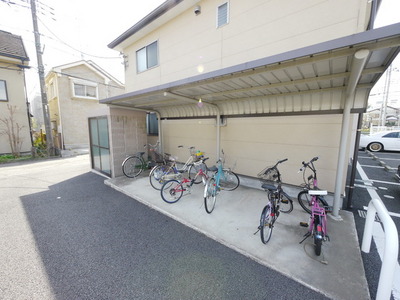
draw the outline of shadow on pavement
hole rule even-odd
[[[156,211],[112,189],[104,184],[104,178],[93,173],[87,173],[51,186],[47,191],[20,197],[36,243],[36,244],[56,299],[325,299],[326,297],[276,272],[257,263]]]

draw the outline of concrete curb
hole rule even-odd
[[[391,171],[395,170],[396,169],[392,168],[389,166],[383,161],[379,159],[376,155],[371,152],[367,150],[365,150],[367,154],[371,157],[372,157],[373,160],[377,160],[380,166],[381,164],[382,168],[383,166],[385,170],[390,172]]]

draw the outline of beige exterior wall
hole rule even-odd
[[[302,161],[307,161],[316,156],[320,157],[316,165],[318,171],[320,186],[333,193],[334,189],[342,119],[342,115],[312,115],[310,116],[271,117],[239,118],[231,118],[227,120],[226,126],[221,127],[221,149],[225,151],[226,166],[231,167],[239,174],[254,177],[267,166],[273,165],[279,160],[288,158],[287,162],[283,163],[279,168],[282,174],[284,183],[299,186],[303,181],[302,174],[298,174]],[[163,120],[164,151],[177,156],[179,161],[185,161],[189,155],[188,146],[194,146],[199,150],[204,151],[209,158],[208,165],[216,164],[216,130],[215,119],[201,119],[197,120]],[[184,149],[178,149],[178,145],[185,145]]]
[[[123,51],[128,57],[128,66],[126,70],[126,91],[138,90],[235,65],[257,59],[315,44],[356,33],[366,30],[370,4],[363,0],[337,0],[333,1],[319,0],[308,0],[304,1],[290,0],[283,1],[275,0],[270,1],[260,0],[247,1],[237,0],[229,0],[229,24],[216,29],[216,19],[217,7],[226,1],[214,0],[198,1],[201,8],[201,14],[196,16],[191,8],[142,38],[136,41]],[[158,40],[159,52],[159,66],[138,74],[136,70],[136,51],[147,45]]]
[[[0,101],[0,119],[9,118],[9,113],[7,105],[16,106],[15,123],[22,127],[20,133],[20,135],[22,142],[21,152],[31,152],[31,142],[30,131],[27,108],[24,79],[24,71],[13,69],[10,65],[10,61],[5,61],[0,58],[0,80],[6,81],[6,85],[8,97],[8,101]],[[11,149],[7,135],[0,135],[0,154],[11,153]],[[2,129],[6,127],[0,121],[0,128]],[[14,63],[22,64],[20,61]]]
[[[124,159],[129,155],[138,152],[147,152],[143,145],[148,144],[146,130],[146,112],[111,108],[109,118],[109,128],[110,146],[112,161],[111,168],[112,176],[114,177],[123,176],[121,165]],[[146,153],[145,157],[147,157]]]
[[[62,72],[73,76],[60,75],[55,73],[49,74],[46,79],[46,84],[49,97],[50,117],[53,124],[56,124],[57,133],[61,134],[66,149],[81,148],[89,148],[89,138],[88,117],[93,116],[93,112],[98,112],[104,110],[105,105],[99,103],[99,99],[115,96],[124,92],[123,87],[119,88],[116,82],[110,81],[92,70],[85,65],[80,65],[63,69]],[[84,83],[88,83],[92,84],[97,83],[97,91],[98,99],[89,99],[81,97],[74,97],[73,86],[73,82]],[[54,86],[54,92],[49,90],[52,83]],[[79,78],[86,78],[84,80]]]
[[[217,7],[226,1],[216,0],[204,0],[197,3],[201,8],[201,14],[196,16],[191,8],[155,29],[142,36],[140,32],[134,36],[140,36],[123,50],[128,62],[125,75],[127,92],[139,90],[184,79],[203,73],[207,73],[254,60],[284,53],[293,50],[365,31],[369,16],[370,4],[363,0],[337,0],[333,1],[315,0],[298,1],[260,0],[249,1],[229,0],[229,24],[216,29]],[[280,166],[284,183],[297,186],[303,183],[302,174],[297,173],[303,161],[308,161],[315,156],[321,157],[316,164],[320,186],[334,193],[339,149],[342,127],[342,114],[319,115],[228,118],[225,126],[221,127],[221,147],[226,155],[226,165],[232,167],[240,175],[256,177],[258,172],[284,158],[289,160]],[[217,160],[216,147],[217,129],[214,118],[207,119],[162,120],[162,130],[164,151],[177,156],[179,161],[186,161],[189,154],[187,147],[194,146],[199,150],[205,151],[209,158],[208,165],[212,165]],[[159,65],[137,75],[136,60],[136,51],[154,42],[158,41]],[[356,115],[352,115],[348,132],[348,145],[346,161],[348,161],[353,147],[357,121]],[[341,95],[332,95],[327,108],[332,109],[341,101]],[[303,100],[300,105],[313,105],[312,97]],[[184,149],[177,149],[178,145],[185,145]],[[282,113],[286,110],[276,110]]]

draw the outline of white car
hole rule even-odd
[[[370,151],[375,152],[384,150],[393,151],[400,151],[400,131],[387,131],[369,135],[361,135],[360,140],[359,149],[366,149]]]

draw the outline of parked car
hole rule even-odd
[[[360,140],[359,149],[366,149],[370,151],[375,152],[384,150],[393,151],[400,151],[400,131],[386,131],[384,132],[379,132],[375,134],[369,135],[361,135]]]

